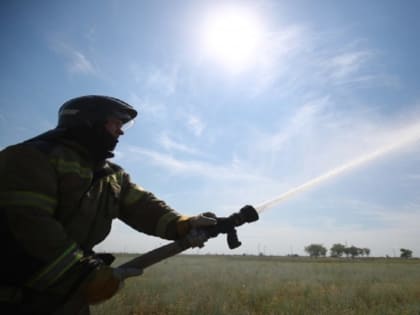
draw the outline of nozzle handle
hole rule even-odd
[[[240,242],[238,238],[236,229],[232,229],[231,231],[227,233],[227,242],[230,249],[234,249],[240,247],[242,243]]]

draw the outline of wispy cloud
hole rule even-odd
[[[303,26],[299,25],[292,25],[288,26],[284,25],[279,30],[265,34],[264,39],[259,51],[259,57],[255,69],[257,79],[254,86],[251,89],[256,96],[265,90],[271,87],[274,83],[285,75],[289,75],[294,72],[289,71],[291,61],[298,56],[304,47],[305,35],[305,30]]]
[[[130,65],[131,73],[135,82],[141,86],[146,93],[150,92],[159,91],[160,94],[169,95],[176,93],[178,85],[179,77],[179,68],[177,65],[163,66],[158,67],[156,66],[151,66],[145,67],[134,63]]]
[[[92,64],[87,58],[87,57],[80,52],[78,51],[73,51],[71,54],[71,62],[69,66],[69,68],[70,72],[74,73],[78,73],[87,74],[94,73],[94,68]]]
[[[419,147],[420,133],[420,115],[412,111],[408,111],[399,118],[385,120],[383,116],[375,113],[368,116],[364,115],[364,109],[353,109],[350,116],[347,110],[339,111],[328,96],[307,103],[292,115],[287,125],[282,125],[280,129],[273,132],[255,132],[250,136],[248,145],[253,149],[246,154],[238,155],[261,174],[272,179],[280,189],[272,196],[265,194],[260,196],[266,196],[271,199],[292,189],[327,174],[334,173],[325,181],[328,186],[328,180],[348,173],[352,170],[371,165],[388,157],[393,157],[398,166],[402,161],[411,159]],[[347,201],[340,201],[336,203],[348,207]],[[411,182],[419,177],[412,175]],[[398,179],[407,180],[402,174]],[[266,186],[265,191],[274,191]]]
[[[168,114],[167,106],[163,103],[154,99],[150,99],[146,96],[139,96],[136,92],[131,92],[128,98],[129,102],[135,106],[135,108],[139,110],[140,114],[142,120],[156,120],[160,121],[163,118],[167,118]]]
[[[361,87],[399,87],[400,83],[398,77],[388,74],[381,60],[383,54],[375,48],[369,46],[366,40],[354,38],[345,34],[345,30],[325,34],[321,31],[308,27],[304,24],[296,24],[292,25],[280,25],[266,36],[264,44],[260,49],[260,60],[255,70],[257,80],[251,90],[257,96],[276,85],[281,86],[284,94],[291,95],[303,92],[316,94],[316,90],[329,90],[346,85]],[[348,42],[342,40],[349,37]]]
[[[148,75],[146,79],[146,84],[153,88],[157,88],[162,90],[168,94],[172,94],[176,91],[177,85],[178,75],[178,71],[177,67],[172,67],[170,70],[166,71],[157,68],[152,70]]]
[[[196,115],[189,114],[187,118],[187,124],[188,128],[192,131],[195,136],[200,136],[205,128],[205,125],[203,121]]]
[[[234,181],[251,180],[268,180],[258,174],[254,174],[248,171],[250,170],[245,171],[241,169],[237,169],[232,162],[230,165],[216,165],[198,160],[187,160],[177,159],[172,155],[139,147],[132,146],[128,148],[129,153],[134,153],[133,156],[140,156],[148,159],[150,163],[162,168],[171,173],[183,174],[183,175],[204,177],[210,179]]]
[[[53,49],[67,59],[67,68],[70,73],[75,74],[95,74],[96,70],[93,64],[83,52],[72,47],[69,44],[62,42],[57,41],[53,43]]]
[[[347,78],[352,75],[356,73],[360,70],[364,63],[368,62],[368,59],[372,57],[372,53],[367,51],[350,51],[334,56],[324,64],[332,80],[341,80]]]
[[[324,111],[329,102],[329,97],[327,96],[321,98],[312,100],[307,102],[297,109],[297,110],[290,118],[285,126],[281,126],[280,129],[269,133],[262,133],[257,135],[257,139],[253,139],[255,143],[254,147],[260,151],[262,157],[268,152],[278,152],[284,149],[284,147],[287,143],[300,135],[302,131],[308,130],[312,126],[320,120],[320,116],[324,115]]]
[[[192,147],[186,145],[182,143],[176,141],[165,133],[163,133],[159,136],[158,140],[161,146],[165,148],[166,150],[171,151],[173,150],[190,154],[195,155],[201,155],[201,153],[196,149]]]

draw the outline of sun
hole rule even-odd
[[[261,22],[255,12],[247,8],[230,7],[228,8],[219,8],[209,13],[203,22],[201,37],[203,51],[206,56],[215,60],[222,64],[229,69],[235,71],[241,71],[253,65],[258,57],[258,51],[262,41],[263,34]]]

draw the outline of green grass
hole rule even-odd
[[[92,308],[92,314],[172,315],[197,314],[236,314],[241,315],[268,314],[329,314],[333,315],[374,314],[382,315],[391,314],[420,315],[420,260],[374,259],[347,260],[242,256],[191,256],[181,255],[167,260],[145,270],[144,275],[127,280],[124,289],[110,300]],[[120,256],[117,264],[129,257]]]

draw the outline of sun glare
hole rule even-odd
[[[262,26],[257,16],[253,11],[243,8],[226,8],[213,11],[205,18],[202,34],[202,45],[205,55],[220,62],[229,69],[235,71],[240,71],[253,65],[257,58],[257,53],[262,40]]]

